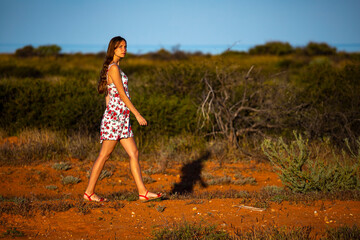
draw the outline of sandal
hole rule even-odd
[[[151,201],[157,200],[162,198],[163,196],[160,192],[159,194],[158,192],[157,197],[147,197],[147,195],[149,191],[147,190],[146,194],[144,195],[139,195],[139,197],[142,197],[146,199],[144,200],[139,200],[144,203]]]
[[[109,200],[102,198],[101,198],[97,200],[94,200],[90,198],[96,193],[93,193],[89,195],[86,193],[83,194],[88,198],[88,201],[101,202],[106,202]]]

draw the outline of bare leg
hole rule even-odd
[[[128,138],[124,139],[121,139],[120,142],[129,156],[130,158],[130,166],[132,174],[138,189],[139,194],[141,195],[145,195],[147,191],[147,190],[143,182],[142,177],[141,170],[138,157],[138,150],[135,142],[133,138]],[[157,197],[157,194],[149,192],[147,196],[151,198],[153,197]]]
[[[94,193],[96,184],[100,174],[103,168],[105,163],[109,158],[117,143],[117,141],[111,140],[107,140],[103,141],[101,149],[99,155],[94,164],[92,170],[87,188],[85,192],[85,193],[89,195],[93,193]],[[91,198],[92,200],[97,201],[99,200],[99,197],[94,194]],[[88,199],[85,195],[84,196],[85,199]]]

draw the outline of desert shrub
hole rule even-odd
[[[6,230],[6,232],[3,232],[1,236],[0,237],[2,238],[6,238],[10,237],[12,238],[19,237],[23,237],[25,236],[24,232],[20,231],[15,227],[11,227]]]
[[[98,135],[94,134],[87,133],[87,131],[75,131],[73,132],[68,134],[66,138],[65,147],[69,156],[80,160],[91,159],[96,159],[97,156],[100,150],[101,145],[99,143],[99,139]]]
[[[80,182],[81,180],[80,178],[72,176],[65,176],[67,177],[60,176],[62,177],[61,181],[63,185],[74,184],[76,184]]]
[[[4,65],[3,65],[1,66],[0,67],[0,77],[3,78],[15,77],[18,78],[39,78],[43,76],[43,73],[36,68],[35,67],[25,66]]]
[[[327,239],[342,240],[355,240],[359,239],[360,233],[360,229],[357,225],[353,225],[352,227],[347,226],[343,226],[334,228],[327,229],[326,234],[327,235],[326,237]]]
[[[231,177],[226,175],[224,176],[214,177],[216,176],[211,177],[211,179],[206,181],[206,184],[209,185],[223,185],[230,184],[232,181]]]
[[[151,52],[143,55],[143,57],[153,60],[176,60],[182,60],[187,59],[190,54],[188,54],[176,47],[174,47],[171,52],[165,49],[161,49],[156,52]]]
[[[235,174],[234,176],[235,180],[232,180],[232,183],[235,185],[246,185],[244,184],[256,185],[257,183],[256,179],[252,177],[246,177],[241,174]]]
[[[202,174],[201,176],[204,178],[207,185],[224,185],[228,184],[237,185],[243,185],[247,184],[256,185],[257,183],[255,179],[251,177],[245,177],[240,174],[237,174],[233,177],[236,179],[233,179],[229,176],[226,175],[222,176],[214,176],[207,174]]]
[[[99,178],[99,180],[103,180],[105,178],[110,178],[108,177],[112,176],[112,172],[105,169],[101,171]]]
[[[177,61],[168,63],[166,66],[160,66],[154,69],[150,78],[149,85],[153,93],[158,93],[163,94],[167,96],[171,96],[175,95],[181,97],[190,97],[196,101],[196,98],[201,92],[204,87],[201,81],[204,76],[213,76],[215,72],[214,66],[206,66],[209,64],[205,61],[201,62],[195,61]]]
[[[48,56],[56,56],[60,53],[61,49],[62,48],[56,45],[43,45],[38,47],[37,47],[35,51],[38,56],[43,56],[41,57]]]
[[[50,190],[56,190],[59,188],[55,185],[48,185],[44,187],[47,189]]]
[[[169,60],[173,57],[172,56],[171,52],[167,51],[168,50],[161,48],[163,49],[161,49],[156,52],[149,53],[144,55],[144,57],[155,60]]]
[[[151,125],[151,131],[157,131],[171,135],[176,135],[182,132],[187,131],[195,131],[196,127],[196,106],[192,102],[190,98],[188,97],[181,98],[177,96],[167,96],[163,95],[149,96],[139,96],[136,94],[134,101],[135,103],[144,114],[144,116],[148,121],[150,127]],[[137,125],[139,124],[134,124],[133,129],[137,130],[141,127]],[[135,120],[132,122],[136,123]]]
[[[61,49],[62,48],[56,45],[43,45],[36,48],[30,45],[28,45],[16,50],[15,52],[15,56],[20,57],[26,57],[39,56],[43,57],[48,56],[56,56],[60,53]]]
[[[183,163],[192,161],[195,158],[199,158],[206,151],[205,146],[205,140],[198,136],[193,134],[184,133],[176,136],[171,137],[168,139],[165,138],[160,144],[161,144],[159,151],[161,154],[159,161],[163,158],[171,162],[179,162]],[[166,169],[166,165],[161,167]]]
[[[0,104],[1,114],[0,127],[7,130],[8,134],[13,134],[17,131],[27,127],[46,128],[57,130],[61,129],[72,130],[77,130],[82,129],[83,131],[90,130],[93,132],[98,131],[101,118],[104,108],[104,101],[103,97],[97,94],[93,85],[88,80],[80,81],[73,79],[52,83],[44,80],[36,79],[35,80],[26,78],[19,81],[2,80],[0,83],[0,94],[3,100]]]
[[[166,206],[164,205],[158,205],[155,209],[159,212],[163,212],[165,210]]]
[[[109,198],[115,200],[123,200],[132,201],[136,201],[140,198],[139,197],[138,193],[134,192],[124,191],[118,191],[120,192],[116,192],[110,195]]]
[[[36,51],[34,47],[30,45],[28,45],[16,50],[15,52],[15,56],[20,57],[31,57],[36,55]]]
[[[262,45],[258,45],[250,49],[249,50],[249,54],[255,55],[253,54],[261,55],[265,54],[276,55],[284,55],[289,54],[293,52],[293,50],[292,46],[288,43],[287,42],[283,43],[283,42],[274,41],[272,42],[268,42]]]
[[[173,226],[166,226],[156,231],[152,231],[152,239],[190,239],[214,239],[212,240],[219,239],[225,240],[228,239],[232,239],[229,234],[223,231],[217,230],[215,225],[206,226],[199,224],[194,224],[186,221],[178,224],[173,224]]]
[[[143,182],[146,184],[150,184],[156,182],[156,180],[154,180],[154,179],[150,177],[144,176],[143,178]]]
[[[295,140],[288,144],[280,137],[276,142],[269,139],[264,140],[261,146],[264,153],[279,172],[279,176],[285,186],[294,192],[324,191],[327,192],[341,190],[359,189],[360,185],[360,179],[358,174],[360,161],[359,160],[354,164],[341,164],[337,161],[333,162],[329,160],[326,162],[318,158],[314,158],[310,157],[310,151],[308,143],[308,140],[304,140],[301,135],[294,132]]]
[[[17,165],[38,163],[40,162],[63,158],[66,154],[66,150],[64,147],[63,140],[60,135],[55,132],[50,131],[46,130],[25,130],[19,135],[18,139],[18,143],[11,144],[13,143],[6,142],[0,145],[0,165]]]
[[[303,49],[303,53],[309,56],[320,55],[332,55],[336,54],[336,48],[332,47],[331,47],[326,43],[321,43],[309,42]]]
[[[312,232],[314,228],[310,226],[296,227],[278,227],[274,226],[265,228],[266,227],[257,227],[253,226],[251,230],[241,230],[235,229],[235,233],[236,239],[243,240],[267,240],[276,239],[280,240],[282,239],[301,240],[305,239],[312,240],[318,239],[315,236],[314,238]]]
[[[239,57],[246,56],[247,54],[246,52],[242,51],[231,50],[228,50],[224,51],[222,54],[221,52],[221,56],[228,57]]]
[[[71,169],[71,163],[67,162],[61,162],[57,163],[54,163],[52,166],[53,169],[59,170],[63,170],[65,171]]]
[[[0,81],[0,95],[4,101],[0,102],[1,113],[0,128],[5,129],[8,134],[16,134],[18,131],[27,127],[46,128],[54,130],[63,130],[72,132],[81,130],[82,133],[98,133],[101,119],[105,106],[105,102],[103,96],[96,93],[95,86],[87,80],[80,81],[71,78],[63,81],[55,82],[49,82],[45,80],[37,79],[21,79],[21,81],[12,81],[4,79]],[[163,94],[144,93],[134,93],[134,103],[148,121],[151,128],[145,128],[138,125],[135,118],[132,116],[133,130],[139,138],[149,136],[170,135],[175,135],[185,131],[196,132],[196,106],[190,97],[167,96]],[[81,149],[74,149],[74,156],[80,156],[80,158],[85,158],[87,154],[81,153]]]
[[[287,106],[289,94],[284,93],[288,91],[288,86],[282,78],[268,79],[264,76],[256,73],[253,66],[246,72],[239,69],[230,69],[226,67],[222,69],[218,68],[216,76],[204,77],[203,84],[205,85],[204,90],[201,94],[201,102],[198,106],[198,127],[203,129],[213,136],[223,136],[230,144],[239,149],[247,155],[251,155],[246,150],[245,146],[241,146],[241,142],[245,142],[249,138],[267,134],[275,134],[280,131],[285,132],[286,128],[285,122],[287,118],[293,110],[295,106]]]
[[[348,64],[342,68],[336,68],[324,61],[323,63],[313,64],[303,69],[298,77],[297,83],[298,89],[294,92],[293,105],[297,105],[302,106],[288,123],[294,129],[300,127],[302,131],[306,131],[308,135],[312,140],[320,137],[330,137],[336,145],[344,147],[343,143],[343,139],[348,138],[352,146],[354,146],[356,138],[360,136],[360,126],[359,122],[360,114],[358,107],[360,104],[360,83],[359,79],[360,71],[360,65],[356,64]]]
[[[99,176],[99,180],[104,180],[102,179],[107,178],[111,176],[112,176],[113,173],[111,173],[113,172],[106,169],[105,169],[103,170],[102,170]],[[90,170],[86,172],[87,179],[88,178],[90,178],[91,172]]]

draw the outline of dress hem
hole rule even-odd
[[[125,139],[135,137],[133,136],[126,136],[128,137],[124,137],[117,139],[101,139],[100,141],[101,145],[103,141],[111,140],[112,141],[120,141],[121,139]]]

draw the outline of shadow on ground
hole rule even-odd
[[[192,193],[195,185],[198,181],[200,183],[202,187],[207,187],[206,183],[205,183],[201,177],[201,173],[204,166],[204,161],[205,161],[210,157],[210,153],[209,152],[205,152],[201,157],[191,162],[184,165],[181,170],[181,181],[178,183],[174,184],[174,185],[171,191],[171,195],[176,193],[181,195],[184,194],[188,193]]]

